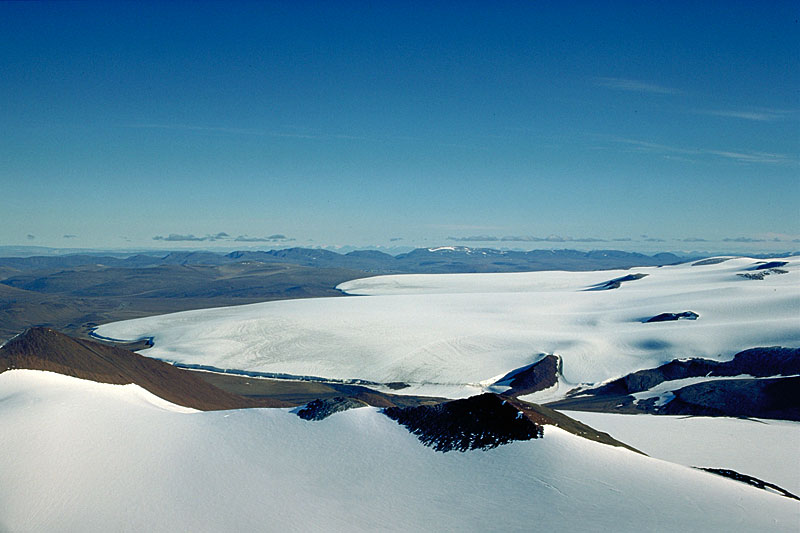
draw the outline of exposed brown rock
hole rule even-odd
[[[516,371],[498,380],[502,382],[510,380],[508,385],[512,388],[504,394],[515,397],[517,396],[531,394],[551,387],[557,384],[562,363],[559,357],[551,354],[546,356],[536,363],[522,370]]]
[[[543,438],[543,426],[551,425],[587,439],[614,446],[624,447],[637,453],[641,452],[613,438],[563,414],[542,406],[522,401],[509,396],[486,393],[465,399],[453,400],[438,404],[404,408],[396,407],[384,409],[384,414],[400,423],[419,438],[422,443],[442,452],[455,450],[462,451],[493,448],[513,441]]]
[[[193,374],[179,369],[160,361],[142,356],[130,351],[87,340],[73,338],[48,328],[37,327],[30,329],[7,342],[0,350],[0,372],[13,369],[27,369],[49,371],[102,383],[117,384],[127,384],[134,383],[154,394],[173,403],[202,410],[216,410],[252,407],[284,407],[284,402],[268,399],[255,400],[226,392],[204,381]]]

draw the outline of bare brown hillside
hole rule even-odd
[[[26,369],[50,371],[83,379],[112,384],[136,384],[156,395],[178,405],[204,410],[215,410],[251,407],[282,407],[288,405],[278,400],[245,398],[222,390],[208,383],[192,373],[181,370],[163,362],[142,356],[130,351],[87,340],[73,338],[48,328],[35,327],[8,341],[0,350],[0,372],[13,369]]]

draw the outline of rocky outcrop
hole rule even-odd
[[[751,280],[763,280],[767,276],[777,274],[785,274],[789,272],[780,268],[787,265],[788,261],[769,261],[767,262],[759,262],[747,269],[752,272],[739,273],[738,276]]]
[[[767,347],[750,349],[737,353],[731,361],[721,362],[700,358],[672,361],[656,368],[634,372],[595,389],[582,390],[581,394],[630,394],[648,390],[665,381],[704,376],[716,376],[725,377],[743,375],[748,375],[756,377],[789,376],[800,374],[800,348]]]
[[[756,265],[752,270],[764,270],[780,268],[787,265],[789,263],[786,261],[770,261],[768,262],[763,262]]]
[[[496,384],[506,384],[511,388],[503,394],[513,397],[530,394],[550,388],[558,383],[558,376],[560,375],[562,364],[560,357],[550,354],[533,364],[513,371],[497,381]]]
[[[452,401],[436,405],[405,408],[388,408],[383,411],[386,415],[404,426],[424,444],[442,452],[455,450],[464,452],[478,449],[487,450],[514,441],[542,438],[543,432],[542,426],[532,421],[510,403],[495,394],[488,393],[464,399]]]
[[[637,453],[641,452],[564,414],[544,406],[527,402],[504,395],[487,393],[465,399],[454,400],[436,405],[402,408],[388,408],[382,412],[401,424],[418,437],[422,443],[442,452],[457,450],[462,452],[479,449],[485,450],[515,441],[543,438],[543,426],[554,426],[587,439],[609,445],[626,448]]]
[[[788,420],[800,420],[800,377],[788,377],[786,378],[714,380],[690,385],[673,391],[675,397],[658,410],[663,414],[681,415],[732,416],[739,416]]]
[[[713,258],[703,259],[692,264],[692,266],[705,266],[719,264],[732,259],[732,257],[715,257]]]
[[[641,370],[592,389],[577,389],[568,393],[567,398],[547,405],[553,408],[610,412],[701,415],[718,416],[744,416],[794,420],[800,419],[800,349],[792,348],[771,347],[749,349],[736,354],[732,361],[720,362],[700,358],[672,361],[654,369]],[[648,400],[636,400],[632,394],[648,391],[665,382],[696,377],[730,377],[743,375],[766,379],[713,379],[671,390],[674,397],[661,405],[655,397]]]
[[[296,415],[305,420],[317,421],[322,420],[336,413],[352,409],[369,406],[366,402],[353,398],[335,397],[327,399],[318,399],[310,402],[298,411]]]
[[[260,402],[225,392],[204,381],[192,373],[178,369],[167,363],[142,356],[127,350],[87,340],[73,338],[48,328],[32,328],[10,340],[0,348],[0,372],[15,369],[25,369],[49,371],[102,383],[117,384],[136,384],[156,395],[175,404],[202,410],[214,410],[266,406],[283,407],[283,402]]]
[[[649,274],[640,273],[635,274],[631,274],[617,278],[598,284],[586,289],[588,291],[597,291],[618,289],[623,283],[641,279],[647,276]]]
[[[700,317],[698,314],[692,311],[685,311],[678,313],[662,313],[658,315],[652,317],[644,321],[645,323],[649,323],[671,321],[675,321],[683,319],[690,320],[695,320]]]
[[[778,493],[783,496],[800,501],[800,497],[776,485],[745,474],[740,473],[734,470],[717,468],[695,467],[694,468],[742,482],[760,489]]]
[[[783,269],[773,268],[765,270],[760,270],[756,272],[739,273],[737,275],[746,279],[753,280],[763,280],[767,276],[775,274],[785,274],[789,272]]]

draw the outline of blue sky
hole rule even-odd
[[[791,2],[670,2],[574,2],[459,2],[87,3],[0,3],[0,184],[3,188],[0,244],[107,248],[260,247],[344,245],[415,246],[451,244],[527,248],[790,251],[800,249],[800,9]]]

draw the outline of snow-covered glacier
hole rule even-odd
[[[526,531],[795,531],[800,515],[800,502],[707,473],[584,439],[553,426],[545,426],[544,438],[517,442],[486,451],[440,453],[421,444],[412,433],[371,407],[346,411],[319,422],[304,421],[284,408],[195,412],[167,403],[135,385],[107,385],[42,371],[12,370],[0,374],[0,421],[7,430],[0,432],[0,529],[10,531]]]
[[[100,336],[129,340],[152,336],[155,345],[142,354],[170,361],[233,369],[341,379],[359,379],[382,383],[403,382],[413,385],[406,391],[456,396],[474,393],[492,380],[552,352],[563,357],[563,379],[568,383],[596,383],[678,358],[693,357],[728,360],[738,351],[755,346],[800,346],[800,258],[782,259],[774,269],[765,261],[748,258],[730,258],[724,261],[615,271],[408,275],[379,276],[351,281],[338,286],[351,297],[268,302],[234,307],[198,310],[107,324],[96,329]],[[664,313],[680,313],[688,310],[698,314],[699,319],[646,323],[645,319]]]

